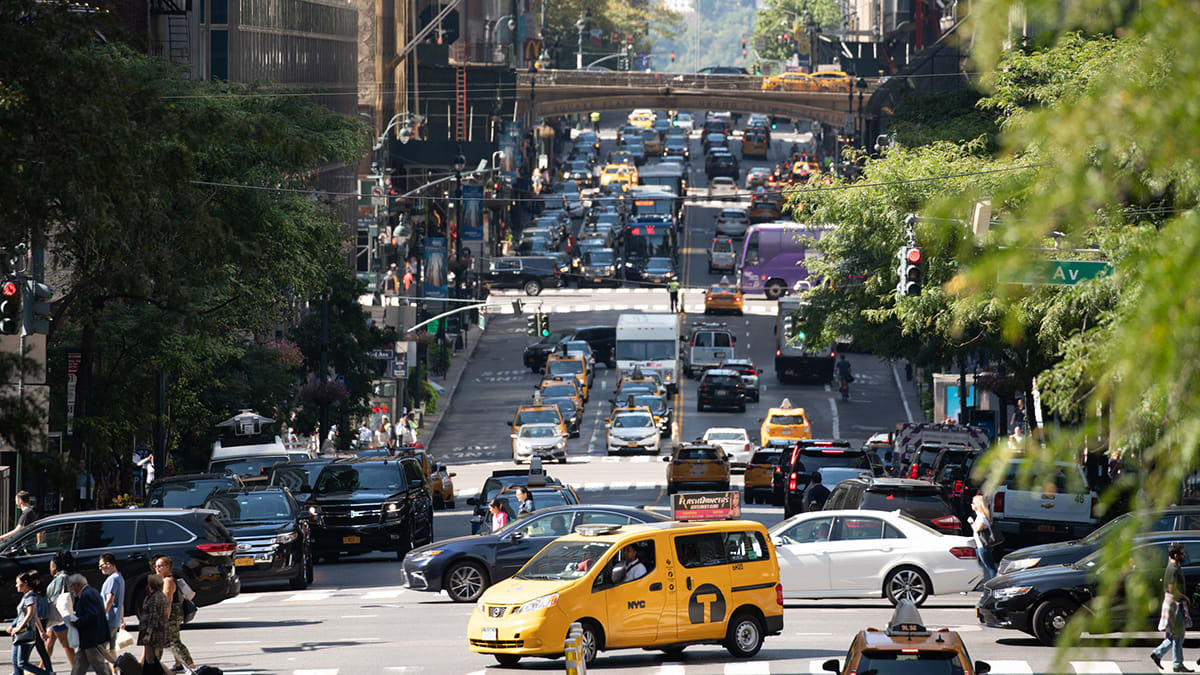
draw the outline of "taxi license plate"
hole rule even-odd
[[[482,628],[481,631],[481,639],[487,641],[497,641],[497,628]]]
[[[343,539],[343,544],[358,544],[362,541],[359,536],[344,536]]]
[[[1039,525],[1037,529],[1041,532],[1054,532],[1058,529],[1053,525]]]
[[[253,558],[249,557],[239,557],[235,559],[235,566],[238,567],[253,566],[254,562]]]
[[[728,390],[723,389],[720,389],[716,390],[716,395],[720,396],[724,396],[728,394]]]

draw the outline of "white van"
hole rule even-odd
[[[236,415],[216,425],[219,435],[213,446],[213,451],[209,466],[209,472],[238,474],[245,482],[265,481],[269,476],[269,470],[274,464],[292,460],[313,458],[316,454],[306,449],[287,448],[273,427],[275,420],[264,417],[251,410],[242,410]]]

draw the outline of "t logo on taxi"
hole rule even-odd
[[[689,599],[688,611],[690,624],[698,624],[708,622],[720,622],[724,620],[726,611],[725,600],[719,588],[712,584],[702,584],[696,588]]]

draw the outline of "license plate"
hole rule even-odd
[[[626,447],[637,447],[637,443],[636,443],[631,442],[626,444]]]
[[[235,566],[238,567],[253,566],[254,562],[253,558],[247,557],[239,557],[235,559]]]
[[[1053,525],[1039,525],[1037,529],[1041,532],[1054,532],[1058,529]]]
[[[358,544],[362,541],[359,536],[344,536],[343,539],[343,544]]]
[[[481,631],[481,639],[487,641],[497,641],[497,628],[482,628]]]
[[[728,390],[721,389],[719,389],[715,391],[718,396],[724,396],[728,394]]]

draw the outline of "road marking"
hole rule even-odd
[[[831,397],[828,399],[831,409],[832,431],[832,438],[841,438],[840,433],[840,424],[838,408],[836,400]]]
[[[770,664],[765,662],[733,662],[725,664],[723,671],[725,675],[770,675]]]
[[[375,618],[379,616],[378,614],[356,614],[354,615],[343,615],[339,618],[344,619],[354,619],[371,618]]]
[[[808,671],[809,675],[822,675],[827,672],[823,668],[823,664],[826,659],[815,659],[809,661],[809,667]]]
[[[648,481],[646,482],[637,482],[633,484],[633,489],[656,489],[665,486],[665,483],[661,482],[653,481]]]
[[[1032,669],[1026,661],[1004,660],[993,661],[989,660],[988,662],[991,667],[991,673],[994,675],[1032,675]]]
[[[404,589],[396,589],[394,590],[381,590],[371,591],[361,596],[361,599],[367,600],[393,599],[404,593]]]
[[[338,675],[339,669],[303,669],[301,670],[294,670],[292,675]]]
[[[651,461],[651,457],[647,455],[642,455],[640,456],[635,456],[630,458],[631,463],[646,463]]]
[[[669,665],[661,665],[657,675],[685,675],[685,668],[681,665],[671,664]]]
[[[239,594],[239,595],[222,601],[220,604],[224,605],[239,604],[244,604],[255,601],[262,597],[262,594]]]
[[[613,490],[624,490],[632,488],[633,483],[629,482],[612,482],[609,487]]]
[[[253,640],[247,640],[245,641],[217,641],[213,644],[222,645],[235,645],[256,644],[260,644],[260,641]]]
[[[333,596],[334,593],[322,591],[302,591],[284,599],[283,602],[312,602],[325,600]],[[324,672],[322,671],[312,671],[315,672]]]
[[[611,311],[613,306],[606,304],[597,304],[592,307],[592,311],[600,312],[605,311]]]
[[[910,407],[895,364],[894,361],[891,366],[898,392],[904,408],[907,421],[911,423],[914,421]]]
[[[1070,664],[1077,674],[1120,675],[1121,671],[1117,664],[1111,661],[1094,661],[1076,662],[1074,661]]]
[[[605,488],[606,484],[601,482],[593,482],[591,483],[585,483],[579,486],[581,490],[588,491],[601,490]]]

